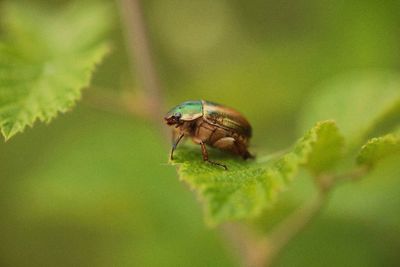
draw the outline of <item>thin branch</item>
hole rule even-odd
[[[265,237],[260,238],[258,233],[255,232],[244,224],[232,223],[225,224],[222,229],[223,232],[230,245],[230,249],[234,251],[234,255],[241,261],[241,265],[245,267],[262,267],[269,266],[276,258],[282,249],[318,215],[326,201],[328,195],[328,191],[320,191],[318,195],[310,202],[300,208],[290,215],[283,221],[270,233]]]
[[[153,120],[159,124],[164,109],[162,89],[153,59],[147,32],[147,28],[145,23],[141,6],[139,0],[117,0],[119,5],[122,23],[124,27],[124,31],[127,49],[130,57],[132,75],[138,77],[144,95],[143,100]]]
[[[95,109],[100,110],[119,115],[130,115],[135,117],[144,118],[150,118],[151,116],[144,105],[143,101],[136,95],[131,91],[125,90],[121,92],[117,92],[113,90],[96,88],[96,93],[86,93],[82,103]]]
[[[228,248],[236,258],[239,262],[240,260],[242,266],[252,266],[248,264],[250,262],[249,258],[251,257],[253,259],[256,257],[252,255],[252,252],[260,252],[265,251],[257,247],[258,243],[257,235],[252,231],[246,225],[239,223],[227,223],[222,226],[221,230],[224,236],[227,241]]]
[[[273,261],[287,244],[296,236],[309,225],[312,220],[318,215],[327,201],[329,193],[329,191],[321,190],[313,200],[301,207],[293,213],[288,216],[284,221],[280,223],[278,227],[271,232],[266,239],[261,242],[261,243],[264,248],[265,253],[263,261],[259,266],[270,266]]]
[[[337,175],[335,178],[336,183],[337,182],[340,182],[355,181],[367,174],[367,173],[369,169],[367,166],[360,166],[346,173]]]
[[[347,173],[336,175],[321,175],[317,177],[318,183],[318,192],[314,199],[302,206],[287,217],[271,232],[266,237],[258,238],[256,234],[245,228],[243,226],[234,228],[231,226],[225,229],[231,241],[236,244],[235,250],[239,251],[243,262],[243,266],[248,267],[266,267],[271,265],[280,253],[290,241],[309,225],[318,215],[328,200],[330,193],[336,186],[340,182],[345,182],[354,181],[366,174],[367,169],[361,167],[353,170]]]

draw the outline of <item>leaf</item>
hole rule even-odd
[[[400,108],[400,75],[397,73],[383,72],[354,72],[337,77],[327,82],[317,90],[307,103],[302,119],[301,128],[306,129],[316,121],[330,119],[334,119],[350,144],[356,143],[370,131],[380,122],[390,115],[393,111]]]
[[[309,156],[307,167],[309,169],[316,175],[332,170],[336,165],[336,164],[342,157],[344,153],[344,146],[345,144],[343,136],[339,133],[339,129],[337,128],[336,124],[330,123],[332,124],[325,124],[319,128],[318,135],[318,141],[314,145],[312,151]]]
[[[374,138],[368,141],[361,149],[357,158],[357,164],[362,165],[372,166],[381,160],[392,155],[400,152],[400,133],[392,133],[394,134],[389,134],[382,137]]]
[[[58,10],[46,9],[16,1],[9,1],[5,3],[1,16],[5,37],[0,44],[0,128],[6,140],[10,138],[17,133],[23,131],[26,126],[32,126],[36,120],[48,122],[56,116],[58,112],[67,112],[81,96],[81,89],[88,86],[93,71],[109,49],[108,45],[104,40],[104,35],[109,28],[111,23],[107,10],[107,5],[82,1],[83,3],[75,2]]]
[[[339,152],[343,144],[342,139],[339,135],[336,125],[333,121],[325,121],[317,124],[302,138],[298,141],[291,151],[282,156],[262,157],[252,161],[243,161],[213,150],[210,156],[213,160],[219,156],[218,161],[224,162],[228,167],[228,171],[203,162],[199,147],[181,147],[177,150],[176,159],[172,163],[177,165],[180,179],[188,183],[191,188],[196,190],[204,205],[206,220],[208,224],[215,225],[224,221],[254,217],[258,215],[266,208],[272,205],[281,191],[285,190],[290,182],[297,174],[300,166],[304,166],[315,172],[325,171],[320,166],[316,167],[317,162],[327,168],[331,168],[340,157]],[[321,154],[333,146],[339,149],[333,149],[326,155]],[[318,156],[322,159],[317,160]]]

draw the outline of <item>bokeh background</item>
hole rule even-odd
[[[127,113],[115,112],[108,106],[104,108],[92,102],[93,96],[118,94],[127,91],[140,95],[140,85],[132,75],[116,5],[112,4],[108,14],[115,22],[109,38],[114,49],[95,72],[92,85],[84,93],[83,98],[74,110],[57,118],[49,125],[39,124],[7,142],[0,142],[0,266],[238,266],[238,261],[218,228],[209,230],[203,222],[201,207],[192,192],[178,180],[174,168],[168,165],[168,146],[157,126],[147,119]],[[301,133],[300,119],[309,99],[324,83],[339,75],[360,71],[364,73],[387,72],[398,73],[400,66],[400,3],[396,0],[303,0],[299,1],[241,0],[205,0],[201,1],[147,0],[142,2],[154,55],[168,107],[189,99],[206,99],[227,104],[242,111],[253,124],[254,132],[251,150],[271,152],[289,147]],[[275,266],[398,266],[400,262],[400,172],[397,167],[400,157],[383,163],[370,175],[356,184],[344,185],[337,190],[319,218],[293,241],[283,253]],[[277,207],[268,211],[256,224],[262,231],[267,230],[288,209],[310,196],[312,181],[304,174],[294,182],[293,189],[285,193]],[[32,4],[62,9],[67,1],[30,0]]]

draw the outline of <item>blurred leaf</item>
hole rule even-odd
[[[375,164],[379,161],[386,157],[387,157],[396,153],[400,153],[400,133],[396,134],[389,134],[385,136],[371,139],[363,146],[357,158],[358,164],[363,165],[367,165],[371,166]]]
[[[60,112],[67,112],[80,97],[82,88],[88,86],[93,70],[107,52],[109,48],[103,36],[110,26],[110,17],[107,13],[107,7],[99,2],[92,4],[76,2],[59,10],[46,9],[26,3],[7,1],[4,6],[4,10],[1,15],[5,36],[4,40],[0,43],[0,127],[5,139],[9,139],[18,132],[22,132],[26,126],[32,126],[36,120],[48,122]]]
[[[302,129],[308,128],[311,123],[320,120],[333,119],[337,121],[339,127],[343,132],[344,136],[349,138],[350,143],[356,142],[371,130],[379,122],[385,119],[394,110],[400,107],[400,77],[397,73],[379,72],[367,72],[365,73],[352,73],[340,76],[333,80],[329,81],[319,90],[315,93],[307,103],[302,122]]]
[[[181,179],[189,184],[193,189],[197,190],[200,197],[204,202],[207,223],[214,225],[229,220],[255,217],[274,202],[280,192],[286,188],[289,183],[298,172],[300,166],[304,166],[317,173],[334,166],[335,161],[340,158],[340,153],[343,142],[333,121],[325,121],[317,124],[300,139],[291,151],[282,156],[261,157],[254,161],[241,161],[223,154],[219,152],[220,160],[227,164],[229,170],[227,171],[202,161],[199,148],[184,148],[178,149],[174,163],[178,165],[178,172]]]

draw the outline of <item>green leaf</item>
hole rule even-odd
[[[0,128],[6,140],[10,138],[17,133],[23,131],[26,126],[32,126],[36,120],[48,122],[56,116],[58,112],[67,112],[81,96],[81,89],[88,86],[95,66],[100,62],[109,49],[108,45],[104,40],[104,35],[111,25],[111,21],[107,12],[108,6],[98,3],[94,4],[89,1],[74,2],[57,10],[41,8],[25,2],[9,1],[3,5],[1,17],[4,33],[4,37],[0,45]]]
[[[324,172],[330,171],[335,167],[337,163],[342,157],[344,153],[344,146],[345,144],[343,136],[339,133],[339,129],[337,128],[336,124],[332,123],[327,123],[321,125],[317,132],[313,134],[318,134],[318,142],[314,143],[313,149],[309,156],[307,167],[314,175],[318,175]]]
[[[356,72],[340,76],[327,82],[312,95],[308,102],[302,119],[301,128],[306,129],[316,121],[330,119],[334,119],[350,144],[356,143],[375,127],[379,123],[392,114],[394,110],[400,109],[400,76],[398,73],[384,72]]]
[[[357,158],[357,164],[363,165],[372,166],[381,160],[392,155],[400,152],[400,133],[395,133],[393,134],[389,134],[382,137],[374,138],[368,141],[362,148]]]
[[[244,161],[213,150],[210,155],[212,159],[220,161],[227,165],[229,170],[225,171],[221,168],[203,162],[199,147],[180,147],[176,152],[176,160],[172,163],[178,165],[178,172],[181,179],[187,183],[193,189],[197,191],[198,195],[203,202],[207,222],[211,225],[215,225],[224,221],[254,217],[258,215],[266,208],[272,205],[281,191],[285,190],[290,182],[297,174],[300,166],[304,166],[314,172],[321,172],[327,168],[332,168],[339,158],[343,141],[338,132],[336,125],[333,121],[325,121],[317,124],[298,141],[291,151],[281,156],[259,157],[255,160]],[[327,154],[323,154],[333,147]]]

